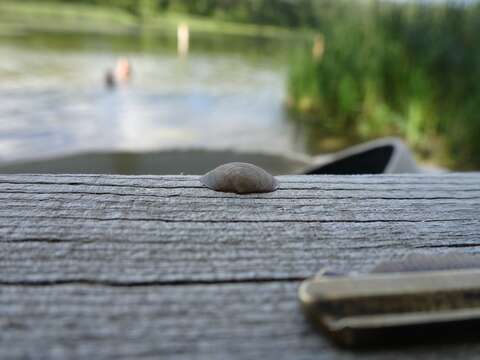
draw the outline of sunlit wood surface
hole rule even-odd
[[[310,327],[299,308],[297,290],[301,280],[314,274],[325,266],[337,270],[367,271],[380,261],[413,253],[478,252],[480,243],[480,173],[440,175],[356,176],[280,176],[280,189],[270,194],[239,195],[218,193],[202,187],[195,176],[187,176],[20,175],[0,176],[0,358],[65,359],[131,358],[174,359],[379,359],[404,357],[428,359],[479,358],[480,344],[436,345],[358,353],[338,350]]]

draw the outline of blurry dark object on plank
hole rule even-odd
[[[480,324],[480,256],[460,254],[456,253],[443,256],[431,256],[417,255],[409,257],[403,261],[386,262],[379,265],[369,274],[350,274],[344,275],[324,271],[324,273],[304,282],[300,287],[299,296],[302,306],[310,320],[317,325],[338,345],[348,347],[366,347],[421,343],[438,343],[476,340]]]

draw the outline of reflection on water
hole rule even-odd
[[[167,150],[202,149],[276,153],[280,154],[293,152],[303,146],[295,138],[293,130],[285,119],[282,104],[286,61],[285,44],[265,44],[238,39],[239,45],[232,39],[204,40],[192,40],[191,51],[187,59],[178,59],[174,42],[163,38],[110,37],[34,34],[28,34],[10,38],[0,38],[0,162],[6,163],[95,151],[120,151],[137,152]],[[106,88],[103,82],[105,70],[112,66],[119,55],[127,55],[133,65],[133,79],[129,87],[120,87],[113,91]]]

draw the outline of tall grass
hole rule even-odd
[[[372,1],[354,1],[338,0],[323,12],[317,12],[320,19],[318,29],[325,39],[325,51],[321,58],[312,56],[311,41],[292,57],[288,86],[290,107],[296,112],[306,116],[300,116],[332,133],[355,135],[360,138],[371,138],[384,135],[401,135],[424,156],[457,168],[480,168],[480,45],[480,5],[476,4],[465,6],[451,4],[435,5],[401,4]]]

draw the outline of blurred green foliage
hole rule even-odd
[[[141,17],[149,16],[161,12],[169,11],[185,13],[195,15],[213,17],[220,20],[239,22],[252,23],[260,25],[277,25],[290,27],[309,26],[315,25],[316,19],[313,15],[313,11],[314,3],[319,2],[318,0],[205,0],[36,0],[50,3],[54,2],[73,3],[96,5],[119,8]]]
[[[388,2],[335,0],[321,2],[328,7],[328,11],[317,12],[318,30],[325,38],[325,49],[322,58],[316,58],[312,53],[312,40],[308,41],[302,50],[293,57],[289,77],[289,105],[296,113],[305,114],[301,118],[316,124],[331,133],[353,134],[360,138],[370,138],[386,135],[401,135],[425,157],[458,168],[480,168],[480,47],[475,45],[480,39],[480,4],[474,3],[469,5],[441,4],[401,4]]]

